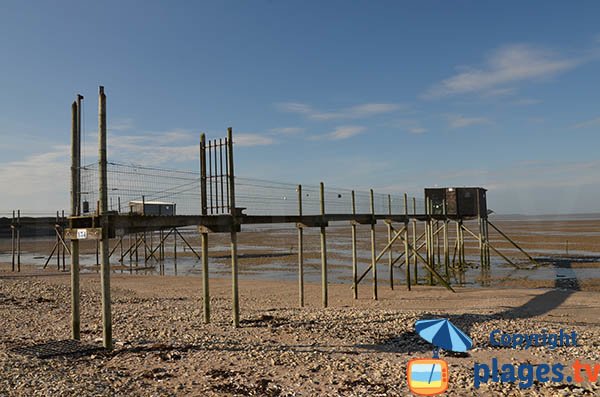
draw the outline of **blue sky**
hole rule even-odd
[[[0,199],[0,213],[16,208],[44,211],[68,207],[70,104],[78,91],[85,96],[85,161],[95,161],[98,84],[107,87],[110,160],[185,169],[196,169],[198,133],[220,138],[231,125],[237,141],[236,172],[242,176],[298,183],[325,183],[342,187],[421,195],[423,186],[479,185],[489,188],[490,207],[501,213],[553,213],[600,212],[599,131],[600,4],[591,1],[573,2],[318,1],[112,2],[5,2],[0,3],[0,183],[6,188]]]

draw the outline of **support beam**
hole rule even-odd
[[[413,265],[413,270],[414,284],[418,286],[418,269],[417,256],[414,252],[413,255],[412,259]],[[412,223],[413,224],[412,231],[412,245],[416,247],[417,241],[418,241],[416,237],[417,231],[417,223],[416,219],[413,218]],[[416,215],[416,199],[417,198],[413,197],[413,215]]]
[[[321,256],[321,271],[322,293],[322,304],[325,309],[328,305],[328,292],[327,269],[327,258],[326,235],[326,228],[323,222],[320,228]],[[322,181],[320,184],[320,204],[321,216],[325,217],[325,204],[324,185]]]
[[[370,207],[372,216],[371,227],[371,254],[372,260],[371,267],[372,271],[373,293],[373,299],[376,300],[378,299],[377,283],[377,271],[376,244],[376,240],[375,229],[376,221],[375,217],[374,200],[374,194],[373,189],[370,189]]]
[[[229,189],[229,201],[231,206],[230,213],[234,227],[232,227],[230,235],[231,237],[231,254],[232,276],[232,296],[233,324],[235,328],[239,327],[239,303],[238,280],[238,267],[237,244],[236,216],[235,193],[234,165],[233,160],[233,146],[232,129],[230,126],[227,131],[228,137],[228,151]]]
[[[99,175],[99,194],[100,204],[99,213],[102,231],[102,237],[100,241],[101,263],[102,310],[103,332],[103,346],[107,349],[112,349],[112,321],[111,306],[110,283],[109,241],[109,229],[108,220],[106,214],[108,210],[108,189],[107,166],[107,133],[106,110],[106,97],[104,91],[104,87],[100,86],[99,91]]]
[[[487,223],[503,237],[508,241],[528,258],[536,267],[540,266],[538,262],[537,262],[524,250],[515,242],[508,236],[492,223],[488,220]]]
[[[404,227],[397,232],[396,232],[392,238],[388,243],[381,251],[380,253],[375,256],[374,261],[376,263],[380,262],[379,261],[384,255],[391,247],[402,235],[405,231]],[[361,282],[364,277],[373,269],[373,261],[369,266],[364,272],[357,280],[357,284]],[[396,263],[405,253],[399,255],[399,257],[392,261],[392,265]]]
[[[356,223],[351,221],[352,245],[352,263],[353,285],[353,295],[354,299],[358,299],[358,284],[359,282],[357,278],[358,269],[357,266],[357,262],[356,231]],[[356,212],[355,193],[353,189],[351,193],[351,198],[352,214],[355,216]]]
[[[405,274],[407,289],[409,292],[411,289],[411,285],[410,262],[410,258],[408,244],[409,241],[408,232],[409,225],[408,220],[408,197],[407,193],[404,193],[404,214],[406,215],[406,219],[404,223],[404,254],[406,267],[405,270],[406,274]]]
[[[304,308],[304,269],[303,236],[303,227],[301,224],[297,224],[298,242],[298,277],[299,299],[299,306]],[[297,188],[298,206],[298,213],[301,218],[302,214],[302,186],[298,184]]]
[[[71,216],[79,216],[79,208],[80,182],[79,177],[80,160],[79,158],[80,152],[80,127],[78,122],[80,113],[79,103],[75,101],[72,105],[72,125],[71,158]],[[73,238],[70,242],[71,250],[70,248],[71,262],[70,266],[71,296],[71,339],[80,340],[80,278],[79,274],[80,270],[79,265],[79,240]]]
[[[201,259],[202,265],[203,302],[203,313],[204,323],[206,324],[210,323],[210,305],[209,282],[208,246],[208,232],[201,232],[201,245],[202,255]],[[206,137],[204,133],[202,133],[200,139],[200,158],[201,180],[200,186],[201,192],[201,215],[207,215],[208,213],[207,189],[206,156]],[[229,203],[230,198],[229,190],[227,199]],[[227,185],[229,185],[229,181],[227,181]],[[231,208],[227,209],[231,212]],[[183,241],[188,245],[187,242]]]
[[[513,262],[506,256],[503,254],[491,244],[488,244],[488,246],[504,259],[511,265],[517,269],[522,270],[526,268],[524,268],[519,266]],[[467,226],[462,225],[461,228],[466,231],[475,238],[478,239],[478,236],[466,227]]]
[[[393,263],[392,265],[393,259],[393,251],[391,245],[388,251],[388,262],[390,289],[393,290],[394,288]],[[387,223],[388,244],[391,241],[393,228],[391,218]],[[391,196],[392,195],[388,194],[388,215],[392,216]]]

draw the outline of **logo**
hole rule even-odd
[[[439,348],[456,352],[465,352],[472,347],[473,343],[470,337],[454,325],[447,319],[429,319],[416,321],[415,329],[419,336],[433,345],[433,358],[420,358],[410,360],[407,366],[407,381],[410,391],[418,395],[431,396],[443,393],[448,389],[449,379],[449,374],[447,362],[439,358]]]
[[[569,364],[555,363],[539,363],[534,365],[529,363],[504,363],[493,357],[490,364],[475,362],[473,368],[475,389],[479,388],[481,384],[490,383],[509,383],[518,384],[519,389],[528,389],[535,383],[557,382],[580,383],[584,382],[595,383],[600,376],[600,362],[584,363],[578,359]],[[544,330],[542,333],[534,333],[530,334],[522,333],[508,334],[496,329],[491,332],[489,338],[490,345],[497,348],[528,349],[532,347],[545,347],[551,350],[566,346],[577,346],[577,333],[573,331],[568,333],[562,329],[557,333],[549,333]]]
[[[407,380],[410,391],[419,395],[431,396],[443,393],[448,389],[448,366],[445,360],[439,359],[413,359],[409,361],[407,368]]]

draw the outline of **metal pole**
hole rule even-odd
[[[72,103],[72,135],[71,158],[71,216],[78,216],[80,211],[79,202],[80,185],[79,174],[80,137],[79,122],[79,99],[80,95],[78,95],[78,102]],[[71,284],[71,337],[76,340],[80,340],[80,294],[79,271],[79,241],[76,239],[71,239],[70,243],[71,253],[71,264],[70,268]]]
[[[327,272],[327,260],[326,237],[325,217],[325,205],[324,186],[323,182],[320,182],[320,208],[322,217],[320,231],[321,253],[321,270],[322,292],[322,303],[323,307],[328,307],[328,295]]]
[[[356,235],[356,224],[353,220],[351,223],[352,241],[352,263],[353,285],[353,295],[354,299],[358,299],[358,286],[357,275],[358,271],[357,266],[357,258]],[[351,200],[353,218],[356,214],[355,195],[354,189],[352,190],[351,195]]]
[[[298,227],[298,272],[299,294],[299,303],[300,307],[304,307],[304,271],[303,242],[303,227],[300,222],[297,227]],[[300,217],[300,220],[302,220],[302,186],[298,184],[297,188],[298,206],[298,213]]]
[[[234,174],[233,149],[232,128],[228,127],[228,152],[230,195],[230,200],[231,208],[230,212],[232,220],[231,237],[232,283],[233,320],[234,327],[239,327],[239,304],[238,281],[238,268],[237,245],[237,225],[235,199],[235,185]]]
[[[107,168],[107,134],[106,111],[106,97],[104,93],[104,87],[100,86],[99,89],[99,178],[100,220],[102,232],[102,236],[100,241],[101,261],[102,308],[103,332],[103,344],[106,349],[112,349],[112,323],[111,308],[110,285],[109,241],[109,227],[106,213],[108,209],[108,191]]]
[[[373,293],[373,299],[376,300],[378,299],[377,288],[377,277],[376,254],[376,246],[375,227],[376,221],[375,217],[374,200],[374,196],[373,189],[370,189],[370,207],[372,216],[371,223],[371,257],[372,261]]]
[[[404,246],[405,250],[404,255],[405,256],[406,278],[407,289],[410,291],[411,289],[411,284],[410,263],[409,242],[408,231],[409,227],[408,214],[408,198],[407,193],[404,193],[404,212],[405,216],[404,229]]]
[[[203,307],[204,323],[210,323],[210,305],[209,282],[208,250],[208,233],[204,232],[201,235],[201,240],[202,256],[201,260],[202,264],[203,299]],[[202,215],[206,216],[208,212],[207,203],[207,191],[206,158],[206,138],[204,133],[201,134],[200,151],[201,184],[201,211]]]

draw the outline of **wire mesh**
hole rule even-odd
[[[201,215],[200,172],[186,171],[109,162],[107,166],[109,207],[111,211],[128,212],[132,201],[158,202],[174,204],[178,215]],[[303,215],[317,215],[321,213],[320,189],[319,185],[302,185],[300,192],[296,184],[277,182],[253,178],[235,177],[236,207],[246,208],[245,213],[249,215],[299,215],[299,201],[301,201]],[[352,214],[352,190],[325,186],[324,190],[325,214]],[[88,202],[90,212],[95,211],[98,198],[98,164],[94,163],[81,168],[81,197],[83,202]],[[404,196],[374,193],[374,209],[376,214],[405,214]],[[357,214],[371,214],[370,191],[355,191],[355,210]],[[413,204],[413,197],[408,197],[407,208],[409,214],[424,212],[424,204],[422,199],[415,199]],[[207,189],[208,199],[217,200],[216,193]]]

